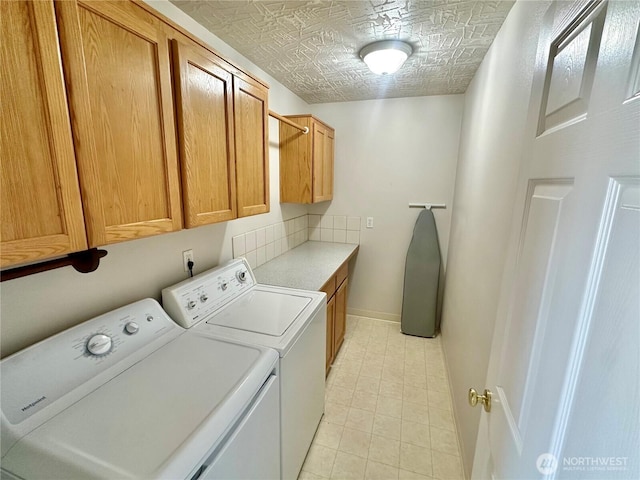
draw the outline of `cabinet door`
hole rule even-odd
[[[2,158],[1,181],[1,267],[52,257],[87,248],[84,224],[66,96],[60,61],[53,1],[1,1],[0,6],[2,80],[0,90],[0,99],[2,106],[2,132],[0,144]]]
[[[298,129],[284,123],[280,123],[279,127],[280,193],[280,203],[312,203],[313,178],[312,165],[312,143],[313,133],[305,134]],[[300,125],[305,126],[311,131],[313,127],[310,117],[293,117],[292,120]]]
[[[322,196],[324,200],[332,200],[333,196],[334,172],[334,130],[328,129],[325,136],[325,144],[323,162],[323,189]]]
[[[73,120],[73,130],[90,246],[102,245],[181,229],[181,209],[170,71],[168,39],[159,20],[132,2],[82,1],[55,2],[60,34],[63,60]]]
[[[333,339],[334,335],[334,328],[336,299],[335,295],[327,302],[327,313],[326,336],[326,373],[328,374],[329,370],[334,359],[334,351],[333,347],[334,343]]]
[[[333,338],[333,350],[335,356],[340,348],[344,340],[346,325],[347,294],[347,289],[348,279],[345,279],[337,290],[335,296],[335,314]]]
[[[225,69],[217,57],[198,45],[189,45],[173,40],[173,56],[182,185],[182,191],[185,219],[185,226],[189,228],[236,218],[235,158],[233,140],[233,89],[232,74]]]
[[[321,202],[325,200],[324,196],[325,188],[325,164],[324,160],[325,154],[325,149],[327,145],[326,136],[327,132],[324,126],[315,122],[313,125],[313,202]]]
[[[333,196],[333,172],[334,150],[334,131],[319,123],[314,123],[313,138],[313,203],[331,200]]]
[[[269,212],[269,207],[268,125],[268,93],[265,88],[236,77],[234,77],[234,109],[236,165],[238,216],[242,217]]]

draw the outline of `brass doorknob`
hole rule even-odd
[[[491,412],[491,402],[492,392],[486,388],[483,395],[479,395],[477,391],[473,388],[470,388],[468,394],[468,399],[470,406],[475,407],[478,403],[478,402],[482,403],[486,412]]]

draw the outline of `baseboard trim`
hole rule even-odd
[[[382,312],[373,311],[361,309],[348,308],[347,313],[351,315],[366,317],[370,318],[390,321],[400,323],[401,315]]]

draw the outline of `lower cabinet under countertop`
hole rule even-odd
[[[327,295],[327,314],[326,369],[327,374],[344,340],[346,321],[348,275],[349,261],[358,251],[360,245],[309,241],[253,270],[258,283],[314,291],[324,291]]]

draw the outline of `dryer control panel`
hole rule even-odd
[[[163,307],[170,316],[181,326],[189,328],[204,319],[253,287],[256,283],[254,275],[244,258],[233,260],[226,264],[207,271],[170,287],[163,289],[162,294]]]
[[[2,378],[1,405],[3,418],[13,425],[17,425],[71,393],[81,385],[85,386],[102,376],[106,379],[110,378],[139,360],[138,356],[163,345],[184,331],[169,319],[156,300],[148,298],[117,309],[79,324],[2,360],[0,367]]]

